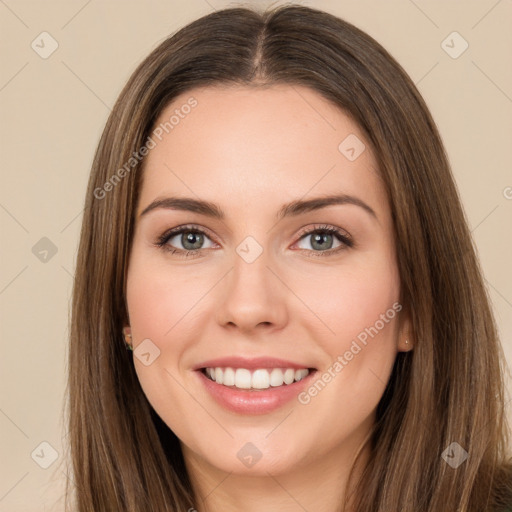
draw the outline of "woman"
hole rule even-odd
[[[410,511],[501,511],[512,504],[512,468],[504,410],[503,355],[479,266],[440,136],[425,104],[407,74],[377,42],[353,26],[327,13],[300,6],[287,6],[261,14],[248,9],[225,9],[195,21],[161,44],[138,67],[119,96],[100,141],[90,177],[79,250],[73,300],[69,383],[71,448],[77,509],[135,511],[221,510]]]

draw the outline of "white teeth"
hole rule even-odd
[[[235,384],[234,384],[237,388],[246,389],[251,389],[251,373],[248,369],[244,369],[238,368],[235,373]],[[218,369],[217,367],[216,373]],[[219,383],[219,381],[215,380]]]
[[[295,375],[295,370],[293,369],[287,369],[285,370],[283,378],[286,385],[290,384],[294,381]]]
[[[282,370],[274,368],[271,372],[270,375],[270,385],[274,387],[280,386],[284,383],[284,378]]]
[[[251,383],[253,388],[260,389],[266,389],[270,387],[270,379],[269,372],[264,369],[259,369],[254,371],[252,375],[252,379]]]
[[[301,380],[307,376],[309,372],[307,369],[301,369],[295,371],[295,381],[297,381]]]
[[[205,368],[206,375],[219,384],[227,386],[233,386],[240,389],[267,389],[270,387],[278,387],[284,384],[288,385],[305,378],[309,373],[308,369],[302,369],[296,370],[292,368],[280,369],[282,368],[264,369],[257,369],[252,371],[242,368],[237,369],[216,367],[217,368]]]
[[[227,368],[224,370],[223,379],[223,384],[227,386],[234,386],[235,384],[235,371],[231,368]]]

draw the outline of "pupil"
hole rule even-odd
[[[312,245],[314,248],[316,243],[320,243],[319,248],[321,249],[325,249],[325,237],[331,237],[332,239],[332,235],[327,233],[325,234],[318,234],[314,235]],[[330,244],[326,244],[330,246],[328,247],[326,248],[331,248],[332,243]],[[323,241],[323,242],[320,241],[324,240]]]
[[[195,250],[200,248],[202,241],[202,237],[204,236],[200,233],[196,233],[190,232],[187,234],[182,236],[182,243],[186,250]],[[189,243],[193,245],[193,247],[187,247],[187,243]]]

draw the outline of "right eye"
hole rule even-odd
[[[204,249],[203,244],[206,237],[209,241],[210,240],[205,231],[197,226],[182,226],[166,231],[158,240],[156,245],[173,254],[178,254],[186,257],[195,254]],[[181,244],[182,247],[175,247],[175,244]]]

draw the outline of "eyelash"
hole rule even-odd
[[[316,251],[305,249],[300,250],[309,252],[311,257],[320,257],[329,256],[339,252],[353,247],[354,243],[350,237],[343,234],[341,230],[332,226],[326,225],[320,225],[300,233],[299,240],[309,235],[319,233],[324,233],[333,234],[342,244],[340,247],[323,251]],[[177,254],[181,257],[188,258],[195,256],[204,249],[186,250],[172,248],[167,245],[168,241],[175,236],[184,232],[199,233],[211,238],[205,230],[195,225],[185,225],[167,231],[158,238],[155,245],[163,250],[172,254]]]

